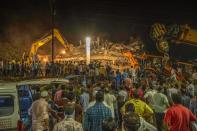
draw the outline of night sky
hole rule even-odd
[[[152,23],[159,22],[166,24],[175,24],[173,23],[182,24],[189,24],[193,28],[197,28],[197,17],[196,13],[197,11],[196,4],[188,1],[176,2],[172,2],[168,1],[164,2],[154,1],[148,0],[131,2],[134,0],[127,1],[123,0],[79,0],[55,0],[55,8],[56,12],[55,19],[55,25],[62,33],[68,41],[75,42],[87,35],[105,35],[109,39],[113,41],[127,41],[131,35],[137,35],[141,36],[144,41],[149,49],[152,49],[152,43],[149,38],[149,30]],[[24,43],[31,43],[39,38],[44,34],[50,30],[51,24],[51,15],[50,0],[5,0],[1,1],[0,8],[0,43],[8,44],[13,42]],[[180,54],[185,53],[185,49],[190,49],[190,47],[184,47],[184,51],[182,51],[182,47],[178,47],[178,52],[175,51],[175,54]],[[189,57],[192,55],[188,55]]]

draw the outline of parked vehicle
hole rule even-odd
[[[20,128],[20,126],[19,128],[21,121],[20,123],[20,119],[19,110],[20,112],[19,106],[19,102],[18,95],[16,87],[16,83],[6,83],[2,82],[4,83],[0,83],[0,130],[5,131],[15,131]]]
[[[34,100],[38,99],[38,94],[39,94],[43,87],[48,89],[52,91],[52,88],[56,89],[59,85],[63,85],[68,86],[69,82],[69,80],[53,78],[49,78],[51,79],[45,79],[29,80],[16,83],[10,82],[11,83],[0,82],[0,130],[5,131],[27,131],[30,129],[31,125],[31,116],[28,115],[28,110],[31,106]]]

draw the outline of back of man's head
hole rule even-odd
[[[157,89],[158,92],[162,92],[163,88],[162,86],[159,86]]]
[[[82,88],[81,92],[82,91],[84,93],[88,93],[88,89],[86,88]]]
[[[177,93],[173,93],[172,95],[171,93],[171,97],[174,104],[181,104],[182,102],[181,95]]]
[[[104,93],[102,91],[98,91],[96,94],[96,102],[103,102],[104,100]]]
[[[177,89],[179,89],[179,85],[177,83],[173,86]]]
[[[116,123],[112,117],[110,117],[106,119],[102,122],[102,131],[115,131],[116,129]]]
[[[123,119],[124,127],[126,131],[138,131],[138,130],[140,126],[140,117],[136,114],[132,112],[127,113],[126,115],[124,115]]]
[[[48,96],[48,92],[44,90],[44,91],[41,92],[40,96],[43,98],[47,98]]]
[[[186,95],[187,91],[186,92],[186,88],[181,88],[180,93],[181,91],[181,95]]]
[[[65,85],[61,85],[61,89],[64,90],[66,89],[66,86]]]
[[[124,90],[125,89],[123,85],[121,85],[120,88],[120,90]]]
[[[134,112],[135,110],[134,104],[132,103],[128,103],[130,104],[126,104],[125,108],[125,112]]]
[[[109,88],[105,88],[104,92],[105,90],[105,93],[109,93],[110,91],[110,89]]]
[[[138,90],[136,88],[133,94],[133,97],[136,99],[140,98],[139,97]]]
[[[71,101],[74,101],[76,96],[75,96],[74,92],[68,92],[66,95],[67,99]]]
[[[75,104],[71,103],[67,103],[64,107],[64,112],[65,116],[70,116],[74,113],[75,109]]]
[[[151,83],[149,87],[151,89],[153,89],[153,85]]]

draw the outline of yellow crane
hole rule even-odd
[[[184,44],[192,45],[193,46],[197,46],[197,30],[192,28],[186,24],[187,25],[177,25],[167,26],[163,24],[159,23],[156,23],[151,26],[151,28],[150,35],[152,39],[156,42],[156,46],[158,50],[159,51],[163,53],[167,53],[169,50],[169,43]]]
[[[36,57],[38,49],[42,46],[49,42],[49,41],[53,39],[51,38],[53,37],[51,33],[45,36],[39,40],[33,43],[30,50],[29,55],[29,60],[27,61],[34,61],[35,56]],[[65,41],[58,29],[54,28],[53,30],[54,32],[54,36],[62,45],[66,50],[69,50],[69,46],[67,41]]]

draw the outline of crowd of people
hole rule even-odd
[[[89,70],[87,68],[94,68],[95,70],[100,67],[100,63],[98,62],[93,63],[88,67],[86,66],[85,62],[76,62],[72,61],[64,62],[53,62],[55,63],[50,62],[42,63],[38,61],[38,62],[27,63],[25,62],[16,62],[14,61],[10,62],[6,62],[0,61],[0,78],[12,77],[29,78],[49,77],[61,77],[72,74],[80,74],[83,72],[88,72],[85,70]]]
[[[60,85],[58,87],[43,89],[39,95],[38,99],[34,101],[28,113],[32,116],[32,131],[41,131],[45,130],[54,131],[128,131],[161,131],[165,130],[174,131],[188,131],[197,129],[196,119],[197,113],[197,100],[196,96],[197,76],[196,70],[192,70],[185,79],[178,79],[175,72],[177,71],[181,73],[180,68],[174,68],[171,72],[170,76],[166,76],[163,74],[157,74],[153,72],[145,72],[140,69],[131,68],[121,71],[118,69],[114,70],[109,64],[105,64],[91,63],[88,67],[85,64],[74,62],[64,64],[68,66],[63,66],[57,70],[50,70],[50,64],[46,66],[45,75],[48,75],[52,73],[75,74],[81,75],[83,77],[83,81],[75,81],[70,83],[68,87]]]

